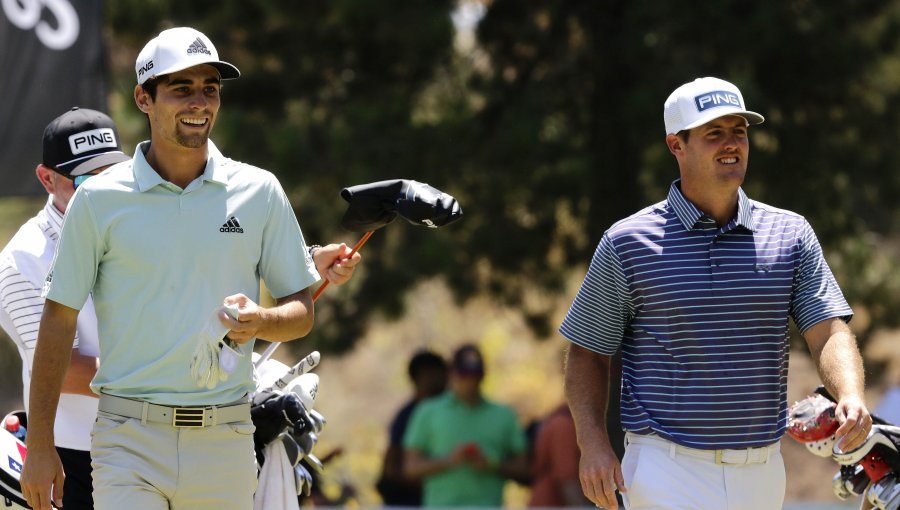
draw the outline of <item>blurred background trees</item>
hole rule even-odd
[[[676,86],[708,74],[728,79],[740,86],[749,108],[766,116],[766,123],[751,130],[752,156],[745,188],[752,198],[805,215],[817,231],[829,262],[857,314],[852,324],[862,345],[893,342],[900,306],[900,171],[900,0],[658,2],[650,0],[315,0],[296,2],[216,0],[119,0],[105,2],[105,39],[109,63],[109,111],[119,124],[127,152],[148,136],[146,121],[133,104],[134,60],[143,44],[165,28],[189,24],[212,38],[222,58],[238,65],[244,76],[224,85],[222,110],[213,138],[226,155],[273,171],[285,185],[309,243],[358,240],[338,226],[346,204],[338,197],[342,187],[385,179],[408,178],[426,182],[457,197],[466,213],[461,221],[437,231],[395,224],[378,232],[364,248],[365,264],[348,286],[329,289],[317,305],[317,326],[310,338],[281,348],[294,357],[317,348],[325,353],[324,391],[352,391],[357,398],[324,399],[336,427],[364,427],[332,436],[363,456],[381,455],[373,443],[407,386],[399,368],[416,343],[450,349],[448,341],[477,338],[500,375],[489,381],[488,393],[500,388],[525,416],[538,416],[551,399],[534,397],[558,386],[556,340],[523,351],[528,339],[556,339],[554,333],[602,233],[613,222],[663,198],[678,169],[664,144],[663,101]],[[0,201],[0,237],[5,241],[41,204],[8,197]],[[370,479],[378,460],[366,457],[353,478]],[[816,378],[806,360],[793,358],[791,373]],[[18,380],[13,350],[0,359],[9,378]],[[879,381],[884,364],[866,359],[870,381]],[[348,374],[363,377],[378,371],[378,381],[341,381]],[[827,478],[815,477],[808,484],[828,491]],[[811,391],[805,379],[791,391]]]
[[[739,84],[750,108],[765,114],[768,122],[752,131],[752,162],[745,187],[752,197],[808,216],[850,301],[867,312],[859,330],[863,341],[873,328],[895,325],[900,281],[894,266],[897,233],[900,147],[897,131],[900,94],[900,2],[869,0],[679,3],[638,0],[431,1],[193,2],[120,0],[106,3],[113,112],[133,143],[146,136],[144,123],[131,103],[134,57],[145,41],[166,27],[188,24],[205,31],[217,45],[221,56],[239,66],[244,76],[224,88],[223,114],[213,136],[230,156],[275,171],[286,185],[310,241],[355,240],[336,226],[345,206],[337,195],[344,186],[397,177],[423,180],[458,197],[466,214],[464,220],[440,232],[392,226],[377,234],[366,248],[367,269],[342,298],[320,301],[319,347],[341,351],[351,347],[373,312],[399,317],[403,292],[417,282],[440,274],[460,301],[482,292],[521,309],[540,336],[555,330],[549,313],[569,271],[588,262],[599,236],[615,220],[663,197],[677,170],[663,143],[662,104],[671,89],[698,76],[716,75]]]
[[[223,59],[234,62],[243,72],[241,79],[225,84],[222,117],[213,135],[227,155],[274,171],[285,184],[310,243],[357,239],[337,226],[345,206],[338,193],[345,186],[399,177],[427,182],[458,197],[466,213],[463,221],[439,231],[391,226],[378,233],[365,248],[366,270],[345,289],[329,289],[334,298],[320,300],[315,348],[339,352],[350,350],[375,315],[400,318],[405,291],[436,276],[449,286],[458,304],[482,294],[521,311],[537,337],[550,337],[557,326],[553,315],[568,277],[584,269],[602,232],[615,220],[663,198],[677,169],[663,142],[662,103],[673,88],[698,76],[716,75],[738,83],[750,108],[767,116],[767,123],[752,130],[752,160],[745,188],[753,198],[806,215],[814,226],[841,285],[859,313],[854,324],[863,344],[875,330],[897,326],[900,274],[893,266],[898,250],[898,126],[900,91],[900,2],[879,0],[790,1],[762,3],[740,0],[688,4],[642,0],[447,0],[417,1],[337,0],[312,2],[119,0],[105,3],[105,39],[109,56],[110,111],[119,124],[128,150],[147,136],[146,121],[132,104],[133,61],[141,46],[162,29],[183,24],[197,27],[213,38]]]

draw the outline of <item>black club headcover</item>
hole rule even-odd
[[[342,189],[341,196],[350,204],[341,221],[342,227],[353,232],[362,232],[373,231],[386,225],[395,219],[398,215],[415,225],[431,227],[441,227],[462,217],[462,210],[455,198],[427,184],[407,179],[393,179],[354,186]]]
[[[433,228],[441,227],[460,219],[463,213],[459,204],[455,198],[427,184],[410,180],[405,182],[401,197],[397,202],[397,210],[400,216],[413,224]]]
[[[295,431],[305,431],[312,430],[313,426],[312,420],[296,393],[289,393],[282,395],[271,393],[267,395],[257,395],[251,408],[251,418],[256,428],[254,435],[254,445],[260,466],[264,460],[262,452],[266,445],[276,438],[289,427],[293,427]]]

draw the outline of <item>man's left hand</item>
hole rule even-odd
[[[862,399],[856,396],[851,396],[840,399],[835,410],[835,415],[841,425],[835,433],[836,446],[843,452],[849,452],[863,444],[872,428],[872,418]]]

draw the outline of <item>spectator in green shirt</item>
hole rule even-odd
[[[421,403],[414,411],[404,438],[404,472],[408,478],[422,479],[424,490],[423,505],[429,507],[475,507],[502,506],[504,485],[507,479],[527,479],[529,472],[526,458],[527,442],[515,412],[511,407],[490,401],[482,395],[480,387],[484,377],[484,359],[476,346],[468,344],[459,348],[453,356],[450,377],[450,391]]]

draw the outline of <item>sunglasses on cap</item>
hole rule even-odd
[[[97,173],[88,173],[73,177],[67,175],[65,176],[73,182],[73,189],[76,189],[88,179],[99,174],[101,172],[97,171]]]
[[[85,175],[76,176],[76,177],[72,179],[73,183],[73,189],[76,189],[84,182],[89,178],[97,174],[83,174]]]

